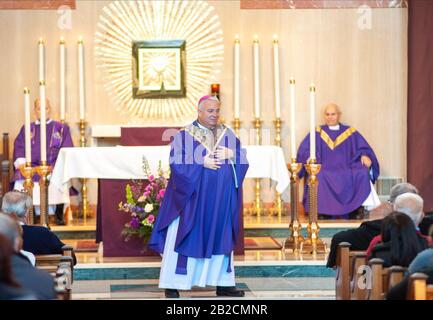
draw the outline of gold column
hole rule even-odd
[[[256,177],[255,182],[255,199],[253,204],[252,213],[256,214],[258,218],[260,218],[262,210],[262,203],[260,195],[261,191],[261,188],[260,183],[261,179]],[[263,121],[262,122],[260,118],[255,118],[254,122],[253,120],[254,127],[256,131],[256,135],[255,139],[256,141],[256,145],[261,145],[261,129]]]
[[[49,201],[48,203],[49,196],[48,194],[49,182],[48,176],[52,170],[51,166],[48,166],[46,161],[41,161],[41,164],[36,169],[37,174],[41,177],[39,178],[40,194],[40,223],[42,226],[49,227],[48,210]]]
[[[289,237],[285,240],[284,245],[284,249],[290,249],[294,252],[298,252],[302,243],[305,241],[301,233],[302,227],[301,223],[299,222],[298,213],[299,186],[299,179],[298,174],[302,168],[302,164],[296,162],[296,159],[292,159],[290,164],[287,166],[290,173],[290,180],[291,202],[291,221],[289,227],[290,233]]]
[[[320,171],[321,165],[316,163],[316,159],[310,159],[305,166],[309,176],[308,182],[309,190],[309,223],[307,227],[309,238],[305,240],[302,246],[302,253],[311,253],[314,255],[317,253],[325,253],[325,245],[323,241],[318,237],[320,228],[317,222],[318,218],[318,184],[317,175]]]
[[[33,181],[33,177],[36,172],[36,169],[32,167],[30,162],[26,162],[25,166],[21,166],[19,169],[21,173],[21,175],[25,178],[24,183],[24,188],[26,191],[29,197],[33,198],[33,189],[34,185]],[[33,204],[29,209],[28,218],[29,216],[28,224],[33,226],[34,222],[34,217]]]
[[[272,208],[270,211],[271,215],[276,213],[278,217],[278,220],[281,221],[281,217],[284,210],[283,202],[281,198],[281,194],[280,193],[276,191],[276,198]],[[274,122],[275,128],[276,129],[275,144],[276,146],[281,147],[281,130],[282,122],[281,118],[277,118]]]
[[[90,212],[87,193],[87,179],[85,178],[81,178],[82,187],[81,188],[81,193],[82,197],[81,202],[79,206],[80,207],[79,211],[81,216],[83,217],[83,222],[85,226],[87,223],[87,217]],[[84,148],[85,146],[86,148],[86,129],[87,123],[85,120],[81,119],[79,123],[80,133],[80,147]]]

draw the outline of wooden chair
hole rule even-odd
[[[9,191],[10,180],[11,176],[11,165],[9,155],[9,137],[8,133],[3,133],[3,152],[0,156],[1,168],[1,185],[0,200],[4,194]]]
[[[433,300],[433,285],[428,285],[427,283],[428,275],[421,273],[413,273],[409,278],[408,292],[407,299],[410,300]]]

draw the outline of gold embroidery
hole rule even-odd
[[[333,150],[339,145],[345,141],[348,138],[355,132],[356,132],[356,128],[350,127],[347,129],[337,137],[335,141],[332,140],[329,136],[321,127],[316,127],[316,131],[320,133],[320,136],[322,140],[326,143],[331,150]]]
[[[218,126],[217,131],[217,139],[214,138],[212,131],[200,128],[192,124],[190,124],[183,129],[188,133],[206,148],[209,152],[213,152],[219,143],[221,139],[225,133],[226,129],[227,128],[223,125]]]

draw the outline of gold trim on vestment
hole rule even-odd
[[[321,127],[316,127],[316,131],[320,133],[320,136],[322,140],[326,143],[331,150],[333,150],[339,145],[342,143],[354,133],[356,132],[356,128],[350,127],[347,129],[337,137],[335,141],[332,140],[329,136]]]
[[[211,135],[213,136],[213,135],[212,131],[205,129],[200,128],[194,125],[195,124],[190,124],[183,129],[188,133],[201,144],[211,153],[213,153],[218,146],[225,133],[228,129],[223,125],[219,125],[217,131],[217,132],[221,133],[219,134],[217,139],[214,140],[215,142],[212,147],[209,143],[208,137]]]

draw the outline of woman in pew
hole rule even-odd
[[[427,248],[428,246],[427,240],[422,236],[418,234],[413,221],[408,215],[398,212],[393,212],[384,219],[381,228],[381,242],[374,246],[370,258],[379,258],[384,260],[384,267],[389,267],[395,265],[407,267],[417,255],[420,252]]]
[[[11,263],[13,252],[13,248],[7,238],[0,234],[0,300],[35,300],[36,298],[32,293],[20,287],[20,286],[15,280],[13,276],[12,271]]]
[[[410,264],[408,269],[409,273],[404,279],[404,280],[392,288],[388,293],[386,297],[387,300],[404,300],[407,298],[409,279],[410,275],[416,273],[425,273],[428,277],[427,284],[433,284],[433,248],[428,248],[418,254],[414,260]],[[430,229],[430,237],[433,237],[433,226]]]

